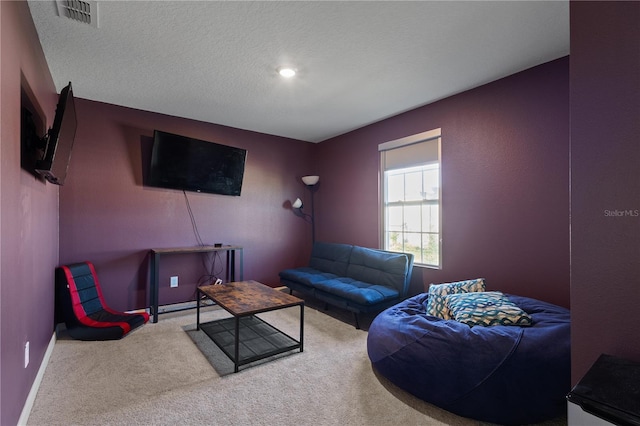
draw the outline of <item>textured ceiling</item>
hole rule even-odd
[[[77,97],[313,142],[320,141],[569,54],[569,1],[430,2],[300,1],[220,1],[98,1],[98,28],[59,16],[54,1],[29,1],[29,6],[58,92],[71,80]],[[286,81],[275,72],[280,65],[297,67],[298,75]]]

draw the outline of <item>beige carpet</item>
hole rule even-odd
[[[388,425],[478,425],[482,423],[454,415],[415,398],[392,385],[373,371],[366,350],[366,330],[355,330],[352,324],[307,307],[305,311],[304,352],[294,352],[271,361],[241,367],[240,372],[233,374],[233,363],[200,332],[195,333],[195,310],[163,315],[157,324],[149,323],[121,340],[105,342],[84,342],[71,340],[62,333],[58,338],[28,421],[30,425]],[[299,308],[295,307],[259,315],[296,339],[299,331]],[[203,322],[227,316],[224,310],[214,307],[203,313]],[[566,425],[566,419],[559,419],[546,425]]]

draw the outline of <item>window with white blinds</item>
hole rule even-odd
[[[415,264],[439,268],[442,264],[441,209],[441,129],[430,131],[379,144],[381,171],[380,175],[382,180],[380,185],[382,192],[381,201],[382,229],[381,234],[382,246],[385,250],[415,254]]]

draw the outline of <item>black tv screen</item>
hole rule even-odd
[[[151,159],[147,181],[149,186],[225,195],[240,196],[242,187],[247,151],[243,149],[155,130]]]
[[[38,160],[35,165],[35,170],[53,184],[63,185],[66,177],[76,132],[77,125],[75,105],[71,82],[67,86],[63,88],[60,94],[56,110],[53,126],[44,139],[44,153],[42,159]]]

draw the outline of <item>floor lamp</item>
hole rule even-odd
[[[309,218],[312,228],[312,242],[315,242],[315,232],[314,209],[314,193],[317,189],[317,184],[319,180],[319,176],[313,175],[309,176],[303,176],[302,180],[309,190],[311,195],[311,213],[309,214],[302,212],[303,204],[300,198],[297,198],[292,205],[293,208],[297,215],[301,216],[305,218]]]

